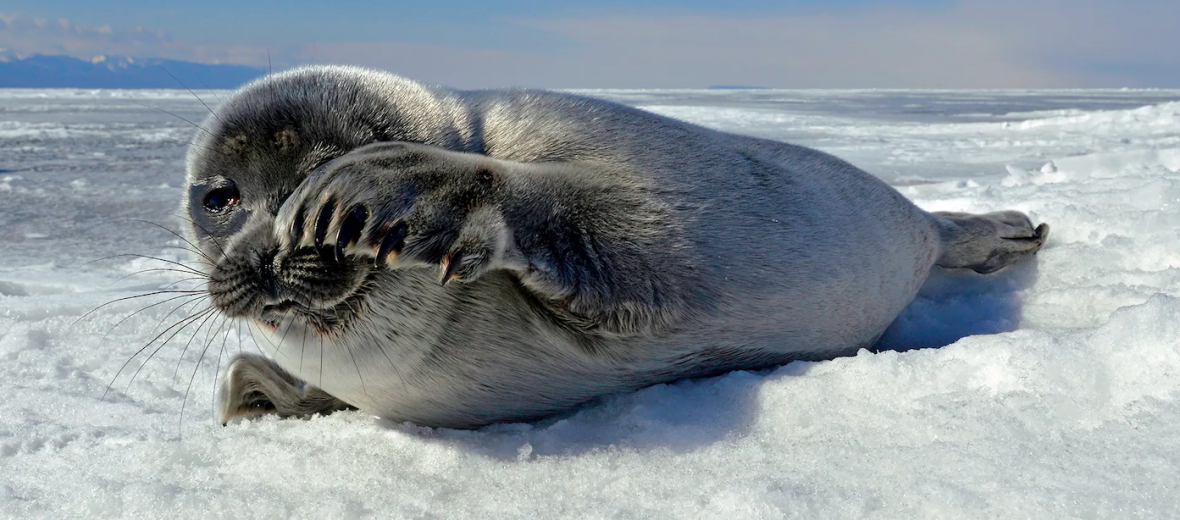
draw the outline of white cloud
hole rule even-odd
[[[155,57],[208,62],[244,63],[257,65],[266,64],[266,47],[234,45],[198,44],[174,40],[165,30],[149,30],[139,27],[129,30],[119,30],[107,24],[96,27],[76,24],[65,18],[61,18],[52,23],[43,18],[32,18],[15,13],[0,13],[0,48],[5,48],[19,56],[35,54],[62,54],[89,60],[98,55],[125,55],[140,58]]]

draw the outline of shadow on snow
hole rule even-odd
[[[711,378],[683,380],[601,399],[571,412],[532,423],[497,424],[474,431],[423,428],[381,421],[384,427],[420,433],[431,441],[458,445],[484,456],[505,461],[526,460],[534,456],[571,455],[596,451],[624,450],[690,452],[724,440],[743,437],[754,424],[760,385],[780,378],[805,376],[816,362],[801,361],[761,371],[738,371]],[[873,351],[890,350],[900,351],[947,346],[966,336],[1007,332],[1019,329],[1021,318],[1020,293],[1037,281],[1036,260],[987,276],[968,271],[935,268],[913,302],[908,305],[873,347]]]

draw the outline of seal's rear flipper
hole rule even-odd
[[[1046,223],[1034,227],[1027,216],[1017,211],[1004,211],[979,215],[942,212],[934,213],[934,218],[939,228],[942,241],[942,253],[935,265],[947,268],[968,268],[982,274],[992,273],[1033,255],[1041,248],[1047,238],[1049,227]]]
[[[273,414],[284,418],[289,417],[305,418],[317,414],[328,414],[336,411],[354,408],[319,389],[301,381],[269,359],[254,354],[241,354],[231,362],[226,371],[219,394],[220,404],[220,419],[223,425],[235,419],[247,419],[264,415]]]

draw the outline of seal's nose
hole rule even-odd
[[[256,252],[254,268],[258,275],[258,285],[269,301],[277,300],[279,291],[279,281],[276,273],[277,267],[277,260],[278,248]]]

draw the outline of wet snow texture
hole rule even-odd
[[[306,421],[262,420],[223,428],[210,419],[215,366],[230,353],[257,348],[248,338],[209,322],[182,355],[183,340],[162,348],[130,383],[147,353],[136,358],[101,398],[123,363],[154,335],[172,303],[127,316],[156,298],[114,303],[75,323],[85,312],[112,299],[169,287],[174,273],[150,272],[118,279],[154,265],[137,258],[96,259],[129,251],[189,261],[168,234],[133,219],[171,224],[182,192],[183,149],[194,128],[145,104],[199,122],[205,109],[186,92],[0,91],[0,342],[0,517],[233,516],[241,517],[656,518],[1175,517],[1180,511],[1180,128],[1180,92],[591,92],[717,128],[814,146],[848,159],[893,183],[926,209],[979,212],[1015,208],[1053,225],[1052,237],[1035,262],[988,277],[939,271],[884,338],[881,346],[900,350],[660,386],[612,398],[564,417],[535,424],[502,425],[475,432],[422,429],[348,412]]]

